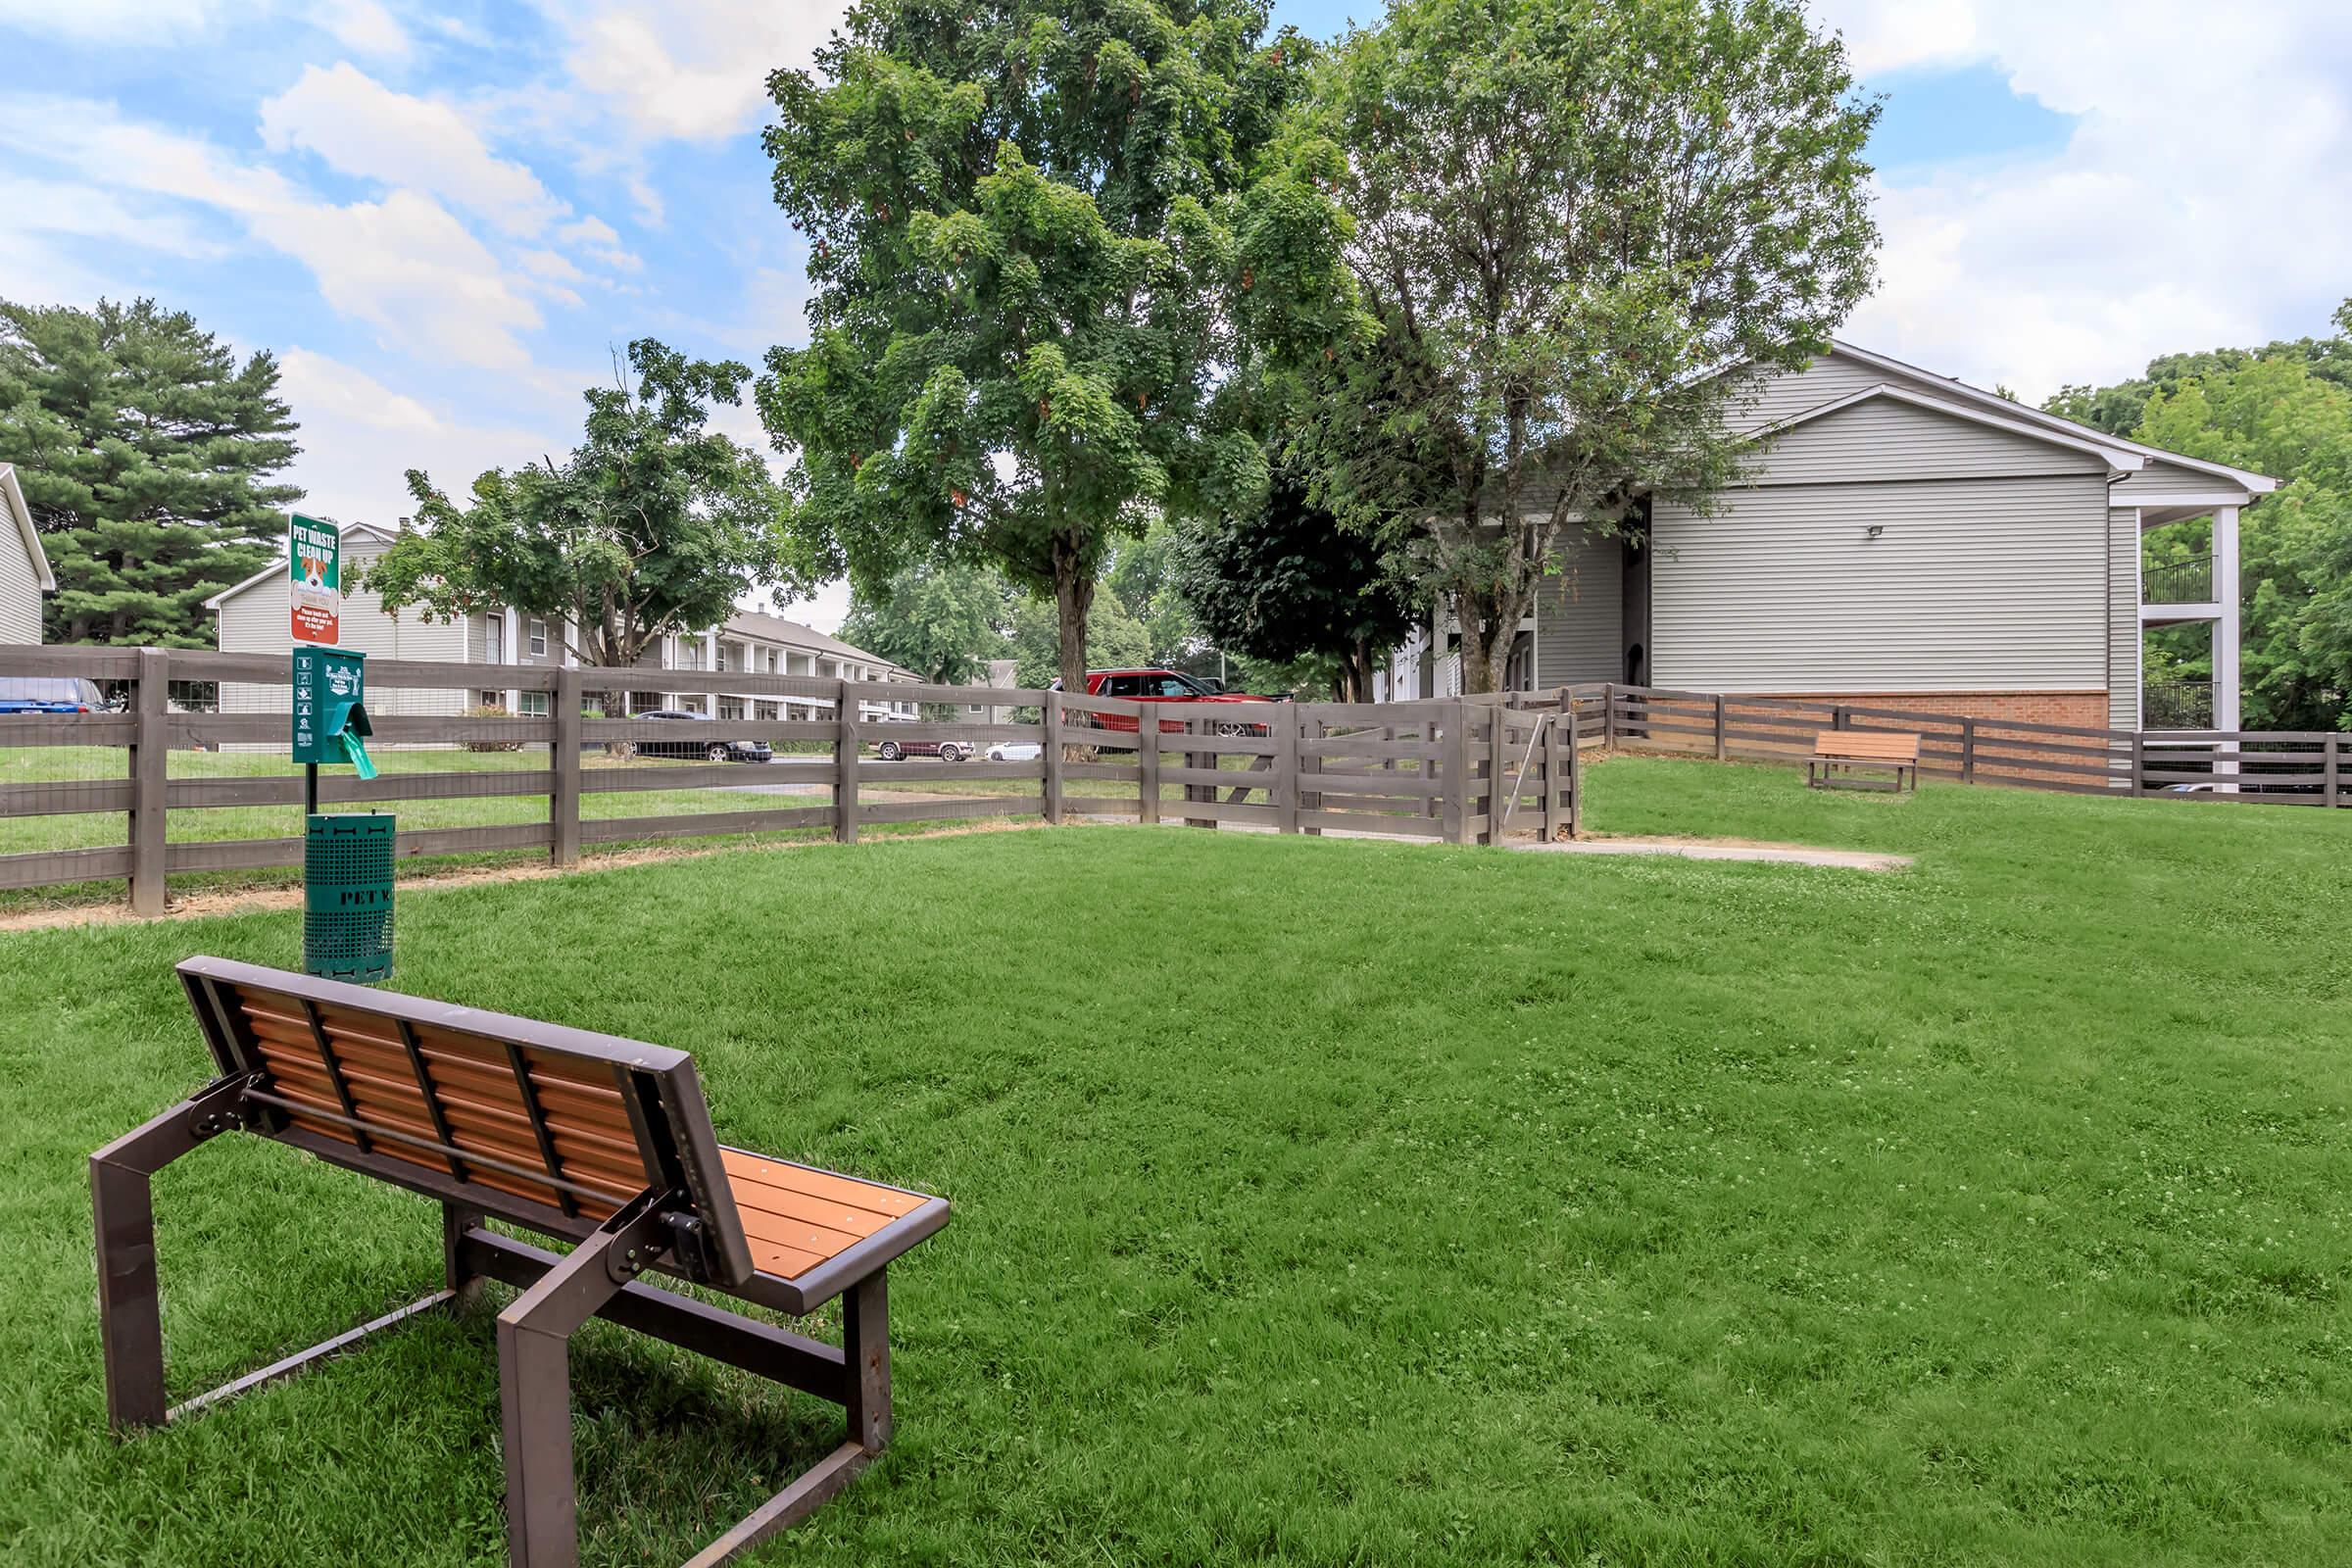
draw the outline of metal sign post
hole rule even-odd
[[[290,513],[288,557],[291,639],[295,644],[339,645],[340,576],[340,534],[334,524]],[[297,757],[302,754],[305,720],[311,717],[318,693],[304,685],[305,669],[300,658],[296,659],[294,698]],[[305,763],[305,819],[318,811],[317,761]]]
[[[294,514],[289,530],[292,759],[304,766],[305,839],[304,968],[311,974],[368,982],[389,978],[392,966],[392,876],[395,819],[386,813],[327,815],[319,811],[318,764],[351,764],[364,781],[378,773],[364,742],[372,729],[365,704],[365,655],[340,649],[340,535],[332,524]]]

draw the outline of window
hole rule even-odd
[[[531,657],[544,657],[547,653],[547,623],[543,618],[533,617],[529,622],[528,648]]]
[[[550,694],[543,691],[525,691],[518,693],[519,713],[523,716],[544,717],[550,714]]]
[[[627,694],[627,708],[630,712],[635,713],[659,710],[663,706],[662,695],[659,693],[638,691]]]
[[[1146,684],[1148,695],[1169,698],[1182,698],[1195,695],[1195,688],[1181,676],[1170,674],[1154,677],[1147,677]]]
[[[505,705],[504,692],[485,690],[478,693],[479,705],[484,708],[503,710]]]
[[[741,720],[746,717],[742,699],[722,697],[718,702],[718,716],[723,719]]]
[[[1118,674],[1105,677],[1101,695],[1113,698],[1134,699],[1144,695],[1144,677],[1132,674]]]
[[[504,615],[493,612],[485,618],[485,662],[500,663],[506,662],[504,631],[505,627]]]
[[[831,678],[838,676],[838,667],[832,660],[818,661],[817,669],[818,674],[824,677]]]
[[[677,710],[701,714],[706,710],[706,699],[699,695],[681,696],[676,706]]]

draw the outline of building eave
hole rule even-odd
[[[1970,407],[1963,407],[1891,383],[1882,382],[1791,415],[1751,432],[1749,440],[1766,441],[1785,431],[1867,402],[1886,400],[2028,439],[2078,451],[2102,460],[2112,479],[2144,467],[2148,459],[2114,442],[2095,438],[2095,431],[2080,436]]]
[[[0,500],[4,502],[19,534],[41,592],[56,592],[57,581],[23,495],[13,465],[0,462]]]

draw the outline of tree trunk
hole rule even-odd
[[[1064,535],[1054,534],[1051,545],[1057,614],[1058,663],[1063,692],[1080,697],[1087,695],[1087,630],[1096,584],[1092,571],[1087,569],[1076,547]]]
[[[1520,617],[1507,615],[1503,607],[1467,593],[1455,597],[1454,612],[1460,635],[1461,691],[1466,695],[1490,694],[1501,690],[1505,666]]]

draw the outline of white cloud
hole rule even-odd
[[[2278,0],[2226,8],[2187,0],[2112,0],[2062,10],[2041,0],[1824,0],[1823,18],[1843,30],[1866,71],[1989,64],[2018,91],[2079,121],[2064,150],[1959,169],[1882,190],[1880,218],[1886,236],[1880,292],[1856,311],[1845,336],[1983,385],[2003,380],[2035,400],[2067,381],[2106,382],[2138,372],[2155,354],[2314,333],[2352,285],[2342,266],[2352,243],[2352,11],[2339,0]]]
[[[705,0],[690,6],[662,0],[605,0],[594,4],[565,2],[548,9],[567,37],[566,65],[577,84],[641,138],[701,141],[726,138],[752,126],[766,102],[765,76],[773,69],[805,66],[838,22],[843,8],[837,4],[760,0]]]
[[[212,207],[240,220],[253,236],[303,263],[335,310],[377,326],[385,343],[427,358],[487,368],[527,368],[531,358],[515,334],[540,324],[538,309],[483,244],[431,197],[402,188],[379,201],[335,205],[264,167],[245,164],[202,140],[121,120],[112,106],[91,100],[0,99],[0,146],[61,164],[109,198],[129,191],[148,199]]]
[[[389,526],[414,509],[403,478],[407,468],[422,468],[442,490],[461,495],[478,473],[490,467],[516,467],[549,453],[567,452],[570,442],[552,418],[545,430],[461,417],[388,386],[367,372],[324,355],[295,346],[280,356],[280,391],[302,424],[296,438],[303,450],[288,477],[308,490],[307,506],[333,517]]]
[[[0,25],[81,44],[156,48],[177,45],[234,24],[275,20],[289,15],[326,32],[350,51],[373,58],[403,60],[411,53],[411,40],[396,19],[376,0],[0,0]]]
[[[346,62],[327,70],[308,66],[290,89],[261,105],[263,143],[275,152],[302,147],[342,173],[431,194],[482,217],[507,233],[520,236],[537,235],[569,212],[524,165],[495,156],[472,125],[450,105],[393,91]]]

